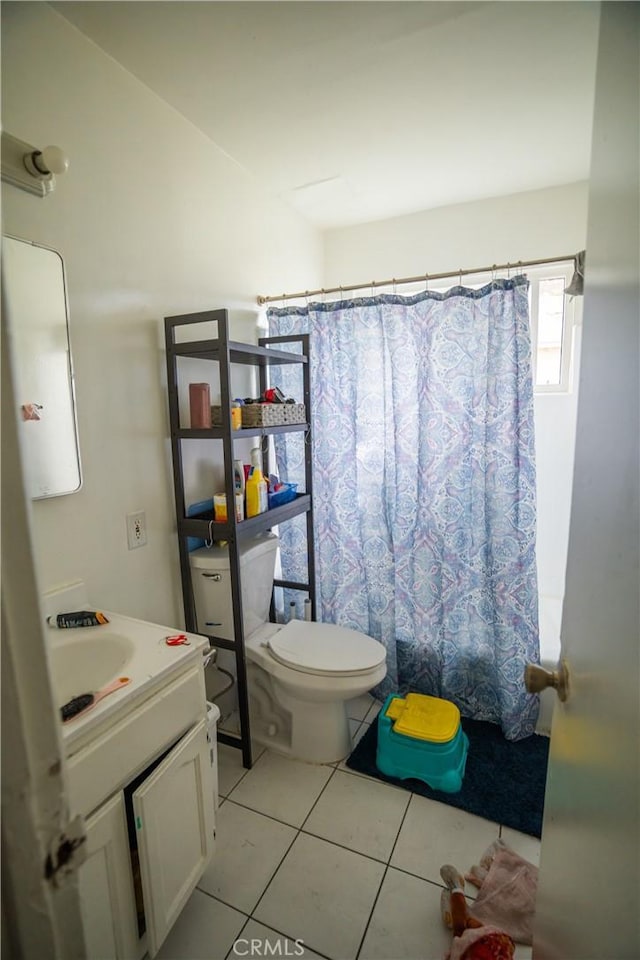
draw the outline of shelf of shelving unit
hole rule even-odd
[[[231,641],[210,635],[212,645],[235,652],[240,730],[239,736],[223,731],[218,732],[220,741],[242,749],[244,766],[250,767],[252,763],[241,594],[241,576],[238,548],[239,542],[306,513],[308,576],[308,584],[277,580],[273,584],[307,591],[312,603],[312,615],[315,620],[315,562],[313,546],[312,472],[310,443],[305,444],[305,493],[298,494],[295,499],[258,516],[238,522],[232,510],[228,522],[216,522],[211,512],[187,518],[183,475],[182,442],[209,439],[221,440],[223,445],[226,503],[234,503],[233,444],[237,439],[303,432],[310,438],[310,423],[249,427],[233,430],[231,425],[230,365],[235,364],[253,365],[258,369],[261,394],[267,385],[267,371],[272,367],[294,364],[301,366],[305,409],[310,420],[309,335],[261,338],[257,345],[228,340],[228,314],[226,310],[214,310],[165,318],[165,332],[170,426],[180,563],[186,626],[189,631],[197,632],[187,541],[188,537],[228,541],[235,640]],[[178,358],[209,360],[219,363],[221,407],[224,412],[222,426],[200,429],[185,428],[180,425],[178,401]],[[189,325],[214,321],[217,325],[217,337],[204,340],[176,342],[176,331]],[[285,343],[300,344],[301,353],[279,349],[276,345]]]
[[[298,494],[296,499],[280,506],[275,507],[260,515],[236,523],[215,521],[211,512],[204,513],[191,518],[184,518],[179,521],[179,531],[181,535],[207,539],[211,533],[214,540],[229,540],[234,534],[240,539],[266,531],[283,522],[309,510],[311,506],[311,497],[307,494]]]
[[[233,430],[233,440],[261,436],[293,432],[303,432],[309,429],[309,423],[290,424],[268,427],[255,426]],[[224,430],[221,426],[202,429],[178,428],[175,434],[181,439],[224,439]]]
[[[280,351],[259,345],[246,344],[232,341],[227,341],[230,362],[247,364],[255,366],[265,366],[298,363],[307,363],[307,357],[300,354],[295,354],[285,351]],[[216,340],[194,341],[176,344],[174,350],[175,356],[189,357],[195,359],[206,359],[218,361],[225,356],[225,346],[221,339]]]

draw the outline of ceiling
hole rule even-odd
[[[405,214],[424,209],[588,179],[599,9],[591,0],[570,2],[323,2],[152,2],[55,2],[50,4],[94,42],[193,123],[254,178],[320,228],[330,228]]]

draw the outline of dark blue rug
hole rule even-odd
[[[401,780],[383,775],[376,767],[377,721],[372,723],[345,763],[349,768],[495,822],[536,837],[541,837],[549,742],[547,737],[534,735],[514,743],[505,739],[499,726],[491,723],[462,718],[462,726],[469,739],[469,748],[464,779],[460,793],[452,794],[432,789],[422,781],[414,779]]]

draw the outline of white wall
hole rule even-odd
[[[276,289],[300,289],[570,253],[585,246],[587,185],[582,183],[445,208],[329,232],[324,237],[325,273],[321,274],[323,252],[319,235],[285,206],[262,195],[249,177],[207,138],[45,4],[3,5],[3,128],[39,146],[59,143],[71,157],[71,170],[44,201],[3,185],[4,231],[50,245],[63,255],[67,270],[84,484],[80,494],[33,503],[35,547],[42,590],[82,577],[94,602],[134,615],[177,623],[181,615],[166,402],[162,318],[166,315],[227,305],[231,310],[236,339],[254,337],[255,294]],[[539,553],[553,583],[564,568],[564,547],[558,548],[556,532],[568,526],[569,469],[567,435],[556,427],[571,420],[571,398],[545,397],[537,401],[539,498],[550,536],[540,526]],[[211,447],[186,445],[190,500],[210,496],[221,475],[210,467]],[[129,552],[126,545],[125,513],[146,510],[149,546]],[[195,365],[187,379],[200,379],[210,373]]]
[[[60,144],[71,158],[70,171],[58,180],[56,192],[43,200],[2,184],[4,232],[52,246],[64,257],[67,274],[84,486],[78,494],[33,503],[33,534],[41,590],[82,577],[93,603],[131,615],[177,625],[182,622],[167,410],[163,316],[221,307],[230,307],[235,339],[254,338],[257,293],[319,284],[322,255],[319,235],[290,209],[262,194],[248,175],[194,127],[44,3],[3,4],[3,129],[38,146]],[[211,495],[217,480],[201,451],[191,452],[191,489],[194,500]],[[124,515],[141,508],[147,512],[148,546],[128,552]],[[188,379],[201,379],[202,370],[193,368]]]
[[[329,286],[464,269],[537,258],[570,255],[586,246],[587,182],[573,184],[429,210],[406,216],[327,231],[324,236],[325,250],[325,268],[324,285]]]
[[[329,231],[325,235],[325,287],[478,267],[489,265],[570,255],[586,247],[588,183],[584,182],[431,210],[407,216]],[[568,538],[577,400],[577,375],[570,394],[537,395],[534,404],[536,440],[538,516],[537,552],[540,596],[563,597]],[[576,331],[576,361],[579,357],[580,330]]]

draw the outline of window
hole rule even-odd
[[[564,322],[564,277],[541,279],[538,284],[538,324],[536,386],[553,386],[561,384]]]
[[[573,327],[576,321],[576,301],[563,293],[573,275],[573,264],[536,268],[528,272],[530,283],[530,311],[532,340],[534,392],[539,393],[565,393],[571,390],[571,370]]]

